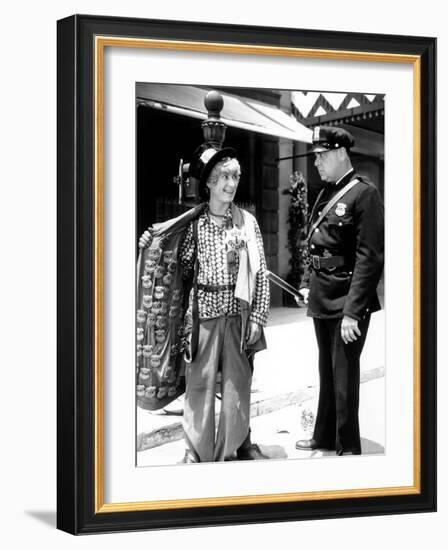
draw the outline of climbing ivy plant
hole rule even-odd
[[[290,201],[288,213],[288,243],[287,247],[290,253],[290,270],[287,277],[287,281],[296,288],[298,288],[304,272],[307,253],[305,242],[308,229],[307,222],[308,216],[307,185],[304,177],[302,173],[296,171],[289,177],[289,187],[283,190],[283,194],[290,196]]]

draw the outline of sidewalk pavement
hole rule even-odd
[[[299,439],[306,439],[311,437],[312,433],[301,424],[302,414],[311,411],[315,414],[317,406],[317,399],[313,398],[298,404],[290,405],[273,412],[253,418],[251,422],[252,435],[252,441],[258,444],[262,452],[270,459],[296,459],[319,458],[325,456],[335,456],[335,451],[302,451],[295,449],[295,442]],[[385,450],[385,378],[381,377],[361,384],[360,399],[360,420],[362,455],[368,455],[383,454]],[[138,466],[148,466],[177,464],[181,462],[185,452],[185,447],[183,439],[174,441],[137,453]]]
[[[269,324],[266,330],[268,349],[256,355],[251,398],[251,417],[252,437],[271,458],[284,458],[283,453],[290,457],[310,456],[309,452],[295,450],[294,444],[297,439],[308,437],[301,426],[302,412],[314,412],[317,406],[318,384],[317,359],[317,348],[312,320],[307,317],[304,309],[288,308],[276,308],[271,311]],[[384,341],[384,311],[379,311],[372,316],[369,332],[361,359],[361,395],[360,416],[363,452],[370,453],[384,452],[384,366],[385,356]],[[182,397],[163,410],[155,414],[139,408],[137,413],[137,466],[177,463],[183,457]],[[217,400],[217,413],[219,410],[219,400]],[[311,455],[320,456],[318,452]]]

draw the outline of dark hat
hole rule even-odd
[[[349,132],[344,129],[339,127],[323,126],[316,126],[313,130],[312,142],[313,146],[312,153],[324,152],[325,151],[337,149],[344,147],[348,152],[354,144],[354,138]]]
[[[236,150],[232,148],[226,148],[218,149],[215,147],[208,144],[203,144],[195,152],[191,161],[189,171],[189,175],[199,179],[199,189],[206,185],[209,175],[218,162],[226,158],[236,158],[237,156]]]

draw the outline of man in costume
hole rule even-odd
[[[376,291],[383,267],[384,253],[384,221],[382,201],[376,188],[356,174],[352,166],[349,154],[354,141],[350,133],[340,128],[323,126],[314,128],[313,139],[313,152],[315,156],[315,165],[325,184],[315,203],[310,218],[310,229],[307,240],[309,262],[301,284],[300,292],[308,306],[308,313],[313,319],[319,351],[319,368],[320,386],[318,408],[313,438],[309,440],[298,440],[296,448],[302,450],[328,449],[335,450],[338,455],[361,453],[360,435],[358,414],[359,404],[360,356],[365,342],[371,314],[381,308]]]
[[[252,369],[247,351],[262,345],[261,338],[262,327],[266,325],[269,305],[269,284],[267,278],[262,238],[255,218],[233,204],[240,177],[240,167],[234,150],[227,148],[219,151],[209,148],[204,151],[200,150],[191,168],[199,180],[199,188],[202,198],[208,198],[208,206],[195,223],[191,221],[181,247],[180,258],[185,277],[191,276],[196,262],[197,293],[191,304],[192,316],[196,304],[199,323],[197,343],[192,340],[192,350],[195,355],[186,370],[186,389],[184,411],[184,426],[187,449],[186,461],[219,461],[232,457],[249,435],[250,405],[250,393]],[[217,372],[221,371],[221,410],[215,437],[215,391]],[[251,449],[256,459],[259,451],[256,447]]]
[[[151,347],[148,370],[143,373],[152,378],[152,382],[142,382],[140,369],[137,389],[144,407],[157,408],[152,404],[160,394],[160,403],[165,403],[171,391],[171,399],[183,391],[180,381],[184,373],[185,383],[184,424],[186,447],[184,462],[222,461],[233,458],[248,460],[267,458],[250,439],[250,394],[253,354],[266,346],[262,327],[266,325],[269,307],[269,290],[262,238],[257,222],[251,214],[237,207],[233,201],[239,183],[240,165],[232,148],[219,149],[206,145],[200,147],[190,165],[190,175],[198,179],[200,196],[207,201],[176,219],[155,226],[150,234],[146,231],[139,243],[141,248],[165,246],[165,252],[157,253],[159,258],[167,254],[166,245],[170,247],[167,270],[172,266],[172,277],[168,282],[177,289],[166,289],[167,305],[180,303],[180,276],[182,281],[184,299],[183,326],[190,326],[183,334],[184,372],[179,367],[179,324],[166,330],[166,338],[170,338],[171,357],[166,353],[171,379],[166,376],[163,365],[164,341],[157,348]],[[215,426],[215,397],[218,372],[221,380],[221,405],[218,426]],[[160,309],[163,305],[157,308],[155,322],[163,323]],[[172,322],[177,322],[178,312],[171,306]],[[142,340],[151,333],[143,325]],[[155,276],[159,267],[149,263],[151,269],[156,268]],[[145,341],[141,341],[144,352]]]

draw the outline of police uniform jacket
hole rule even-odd
[[[318,261],[312,262],[308,265],[301,283],[301,288],[309,288],[308,316],[325,319],[340,318],[346,315],[359,321],[370,313],[381,309],[376,290],[383,269],[384,253],[384,217],[382,201],[376,187],[365,181],[353,171],[336,184],[328,184],[314,207],[310,227],[318,218],[324,207],[341,188],[355,178],[361,181],[351,189],[331,208],[312,235],[308,244],[309,257],[317,256],[324,258],[335,256],[343,256],[343,265],[326,269],[318,269]]]

